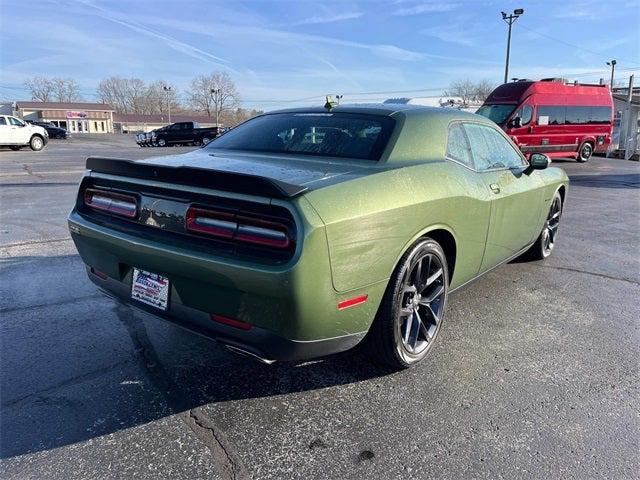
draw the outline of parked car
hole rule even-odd
[[[29,124],[13,116],[7,115],[0,115],[0,146],[8,146],[13,150],[18,150],[25,146],[29,146],[33,151],[41,151],[48,142],[49,138],[47,131],[41,126]]]
[[[555,246],[569,179],[561,168],[548,168],[550,161],[546,154],[531,154],[529,162],[497,124],[481,116],[449,109],[387,104],[377,106],[339,106],[328,111],[321,108],[295,109],[265,114],[249,120],[200,149],[189,153],[139,161],[88,158],[76,203],[68,218],[70,232],[91,280],[110,295],[226,345],[230,350],[267,362],[306,359],[349,349],[362,341],[375,359],[403,369],[425,358],[445,319],[448,294],[496,267],[525,253],[536,260],[548,257]]]
[[[552,157],[574,157],[580,162],[587,162],[594,152],[606,153],[611,141],[613,125],[613,102],[609,86],[572,83],[567,83],[562,79],[551,78],[539,81],[521,80],[499,86],[488,97],[477,113],[491,119],[501,126],[524,153],[543,152]]]
[[[135,135],[135,140],[136,142],[139,146],[144,147],[148,146],[146,140],[146,133],[144,132],[140,132]]]
[[[26,121],[34,125],[41,126],[46,130],[50,138],[61,139],[65,139],[68,137],[68,133],[66,129],[57,126],[50,122],[32,121]]]
[[[197,122],[178,122],[155,130],[151,132],[151,140],[154,146],[158,146],[163,147],[176,144],[185,144],[206,145],[220,134],[218,127],[201,128]]]

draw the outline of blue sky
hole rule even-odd
[[[0,0],[0,99],[26,99],[23,81],[33,75],[73,77],[80,83],[85,100],[95,100],[95,87],[101,78],[116,75],[171,82],[184,92],[193,76],[219,70],[227,71],[235,80],[246,106],[268,109],[300,103],[319,102],[314,98],[326,93],[343,93],[346,101],[379,100],[394,96],[437,95],[455,79],[502,81],[507,28],[499,13],[523,7],[526,13],[514,23],[510,77],[542,78],[556,75],[587,82],[608,76],[605,61],[617,58],[618,78],[640,72],[640,8],[637,0],[516,1],[444,0],[286,1],[101,1],[97,0],[51,1]]]

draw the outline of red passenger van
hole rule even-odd
[[[580,162],[586,162],[594,152],[605,152],[610,144],[613,125],[613,102],[609,86],[569,83],[561,79],[544,79],[539,81],[521,80],[499,86],[490,94],[477,112],[499,124],[519,147],[525,155],[535,152],[545,153],[551,157],[574,157]]]

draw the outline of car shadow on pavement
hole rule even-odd
[[[628,189],[635,189],[640,188],[640,174],[632,173],[627,174],[615,174],[593,175],[570,175],[570,186],[592,187],[599,188]]]
[[[4,311],[0,331],[3,347],[0,351],[0,383],[1,401],[0,458],[8,458],[70,445],[139,426],[183,412],[189,417],[201,407],[221,402],[268,397],[328,388],[392,374],[392,369],[373,364],[358,349],[322,359],[300,363],[279,363],[269,366],[229,353],[219,344],[186,331],[95,292],[95,295],[81,297],[64,310],[50,308],[31,314],[28,322],[20,319],[20,313]]]

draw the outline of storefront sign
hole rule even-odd
[[[67,111],[66,113],[66,117],[69,118],[87,118],[87,113],[83,111]]]

